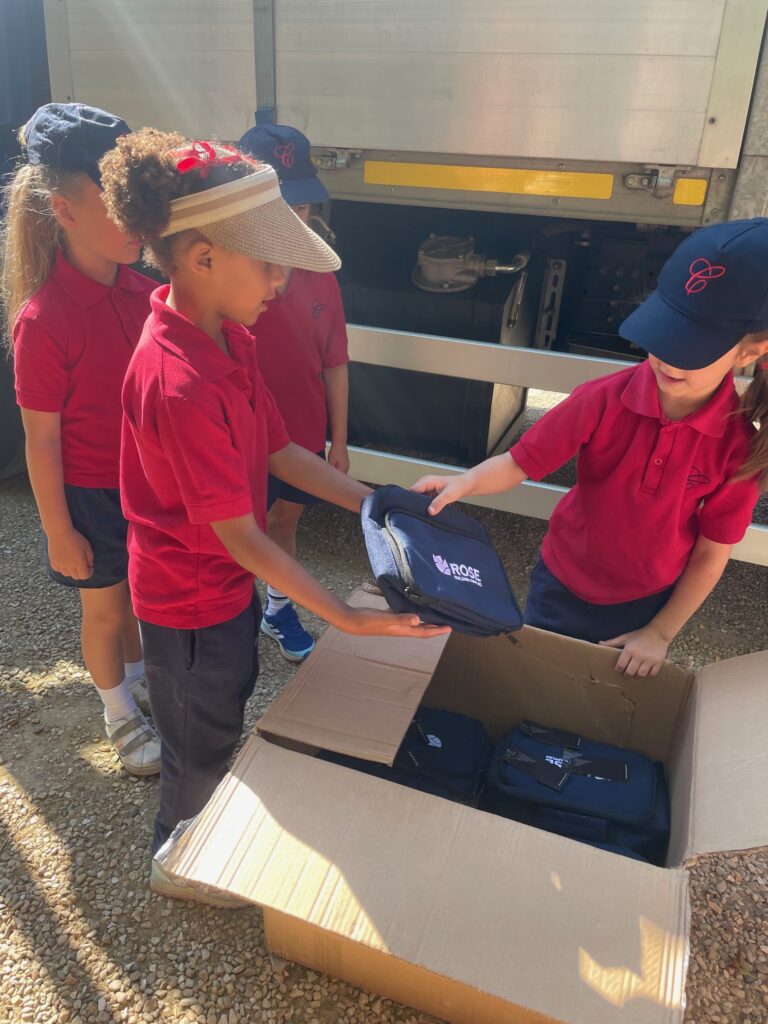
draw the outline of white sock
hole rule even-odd
[[[145,673],[144,666],[144,662],[143,658],[135,662],[128,662],[124,663],[125,677],[128,683],[132,683],[137,679],[144,677]]]
[[[289,604],[291,603],[288,597],[268,585],[267,588],[267,595],[268,601],[265,614],[272,616],[276,614]]]
[[[128,682],[125,678],[118,686],[107,689],[96,687],[105,709],[105,717],[108,723],[112,723],[134,713],[137,707],[134,699],[130,691]]]

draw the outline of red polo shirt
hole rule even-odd
[[[349,362],[345,317],[339,287],[334,275],[293,269],[286,290],[269,303],[252,329],[258,343],[259,364],[267,386],[273,395],[293,441],[315,453],[325,448],[327,433],[326,392],[323,377],[323,371]]]
[[[282,420],[258,370],[254,342],[246,329],[236,325],[224,325],[229,354],[224,353],[208,335],[166,304],[167,285],[152,294],[152,311],[129,367],[123,389],[124,417],[121,462],[121,489],[124,512],[131,525],[129,533],[129,579],[136,616],[150,623],[175,628],[199,628],[223,622],[243,612],[252,598],[254,577],[231,558],[209,524],[253,513],[261,529],[265,527],[268,456],[290,442]]]
[[[73,267],[59,250],[49,280],[24,306],[13,329],[17,405],[27,410],[61,413],[61,439],[64,480],[69,485],[97,488],[118,487],[121,418],[120,393],[125,371],[150,309],[149,298],[157,283],[121,265],[114,286],[101,285]]]
[[[541,419],[511,450],[511,455],[528,477],[539,481],[578,453],[577,485],[558,503],[542,546],[542,559],[555,577],[581,599],[598,604],[620,603],[648,596],[673,584],[683,571],[699,535],[717,543],[733,544],[741,540],[749,524],[758,495],[757,480],[727,482],[747,458],[753,428],[737,413],[738,400],[730,373],[707,404],[682,420],[670,421],[661,412],[657,384],[648,362],[583,385]]]

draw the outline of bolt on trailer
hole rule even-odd
[[[646,4],[559,0],[317,0],[219,0],[184,6],[169,0],[44,0],[51,94],[115,109],[134,126],[146,125],[235,140],[257,119],[296,125],[312,139],[314,158],[333,200],[315,224],[333,238],[343,260],[340,280],[350,327],[352,473],[368,481],[408,483],[427,470],[449,471],[503,449],[519,426],[528,387],[563,393],[643,355],[618,336],[618,324],[653,286],[662,263],[686,233],[702,225],[765,214],[768,189],[768,50],[763,46],[768,0],[650,0]],[[514,492],[481,503],[546,518],[564,491],[560,487],[530,482]],[[734,556],[768,565],[768,530],[754,524]]]

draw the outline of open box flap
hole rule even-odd
[[[697,675],[692,696],[693,704],[679,748],[676,770],[677,786],[687,792],[687,814],[678,816],[678,827],[672,835],[672,860],[679,862],[691,856],[718,851],[748,849],[768,844],[768,665],[768,650],[707,665]]]
[[[419,639],[351,636],[330,627],[319,641],[314,651],[257,724],[260,732],[307,745],[387,764],[391,764],[427,687],[444,648],[448,636]],[[358,590],[348,602],[356,606],[386,608],[384,600]]]
[[[687,897],[685,872],[651,867],[460,805],[396,785],[288,750],[259,737],[251,737],[209,805],[163,858],[172,875],[229,892],[567,1024],[653,1024],[681,1022],[686,963]]]

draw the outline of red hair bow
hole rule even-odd
[[[215,147],[207,141],[195,141],[191,146],[185,149],[176,151],[173,155],[177,158],[176,169],[180,174],[196,171],[201,179],[206,179],[212,166],[231,164],[242,160],[241,154],[232,147],[221,145]]]

